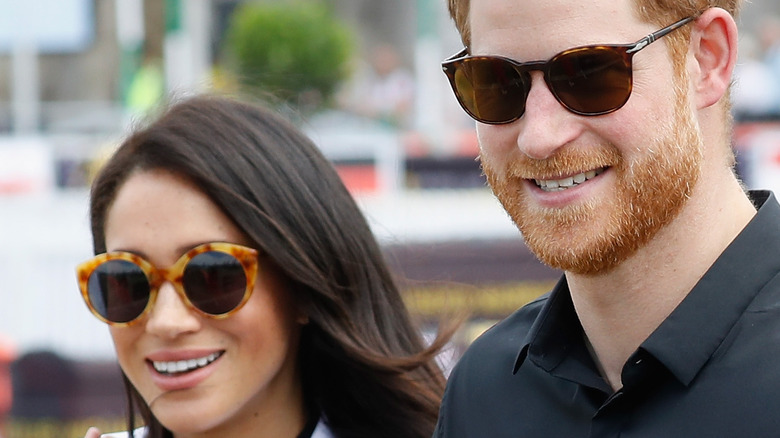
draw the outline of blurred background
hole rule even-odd
[[[82,436],[88,424],[120,429],[123,412],[123,393],[107,329],[90,315],[79,295],[73,267],[93,254],[86,208],[91,177],[127,131],[167,97],[213,90],[266,100],[304,129],[332,161],[364,211],[402,283],[408,304],[431,334],[441,314],[467,308],[471,317],[441,362],[448,368],[474,337],[524,303],[550,289],[559,273],[540,264],[526,249],[518,233],[486,187],[478,165],[474,124],[459,108],[440,69],[439,62],[462,47],[441,0],[303,0],[297,1],[169,0],[0,0],[0,298],[0,437]],[[740,57],[732,93],[736,125],[734,140],[740,174],[748,187],[780,189],[780,8],[775,0],[752,0],[741,15]]]

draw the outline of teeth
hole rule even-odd
[[[169,361],[165,362],[157,361],[153,361],[152,364],[156,371],[165,374],[171,374],[191,371],[205,366],[211,363],[221,356],[222,352],[218,353],[213,353],[205,357],[195,359],[176,361]]]
[[[562,191],[582,183],[604,172],[604,168],[596,170],[592,170],[558,180],[544,180],[536,179],[535,182],[543,191]]]

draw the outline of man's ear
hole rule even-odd
[[[693,56],[694,68],[690,77],[694,88],[696,106],[700,109],[714,105],[727,93],[732,80],[732,74],[737,60],[737,26],[731,14],[720,8],[710,8],[703,13],[692,23],[693,29],[691,33],[690,52]]]

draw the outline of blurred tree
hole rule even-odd
[[[334,17],[330,8],[324,2],[308,0],[288,2],[250,2],[239,5],[233,13],[225,37],[224,54],[225,67],[234,75],[240,91],[261,98],[271,98],[280,103],[291,105],[299,111],[310,112],[330,105],[332,96],[339,85],[348,76],[351,57],[354,51],[354,40],[352,30]]]

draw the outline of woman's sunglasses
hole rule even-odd
[[[578,115],[593,116],[611,113],[621,108],[628,100],[632,90],[632,56],[660,38],[692,21],[694,17],[688,17],[649,35],[632,44],[582,46],[560,52],[547,61],[519,62],[499,56],[469,56],[466,48],[444,61],[442,67],[461,106],[473,119],[486,124],[509,124],[523,116],[531,84],[531,71],[541,71],[548,87],[555,98],[568,110]]]
[[[136,254],[120,251],[101,254],[77,266],[77,272],[80,291],[88,307],[97,318],[111,325],[122,326],[130,325],[149,311],[154,303],[160,286],[167,280],[172,283],[186,305],[204,315],[214,318],[225,318],[239,310],[248,300],[253,290],[258,268],[258,252],[254,249],[230,243],[207,243],[189,250],[171,268],[159,269]]]

